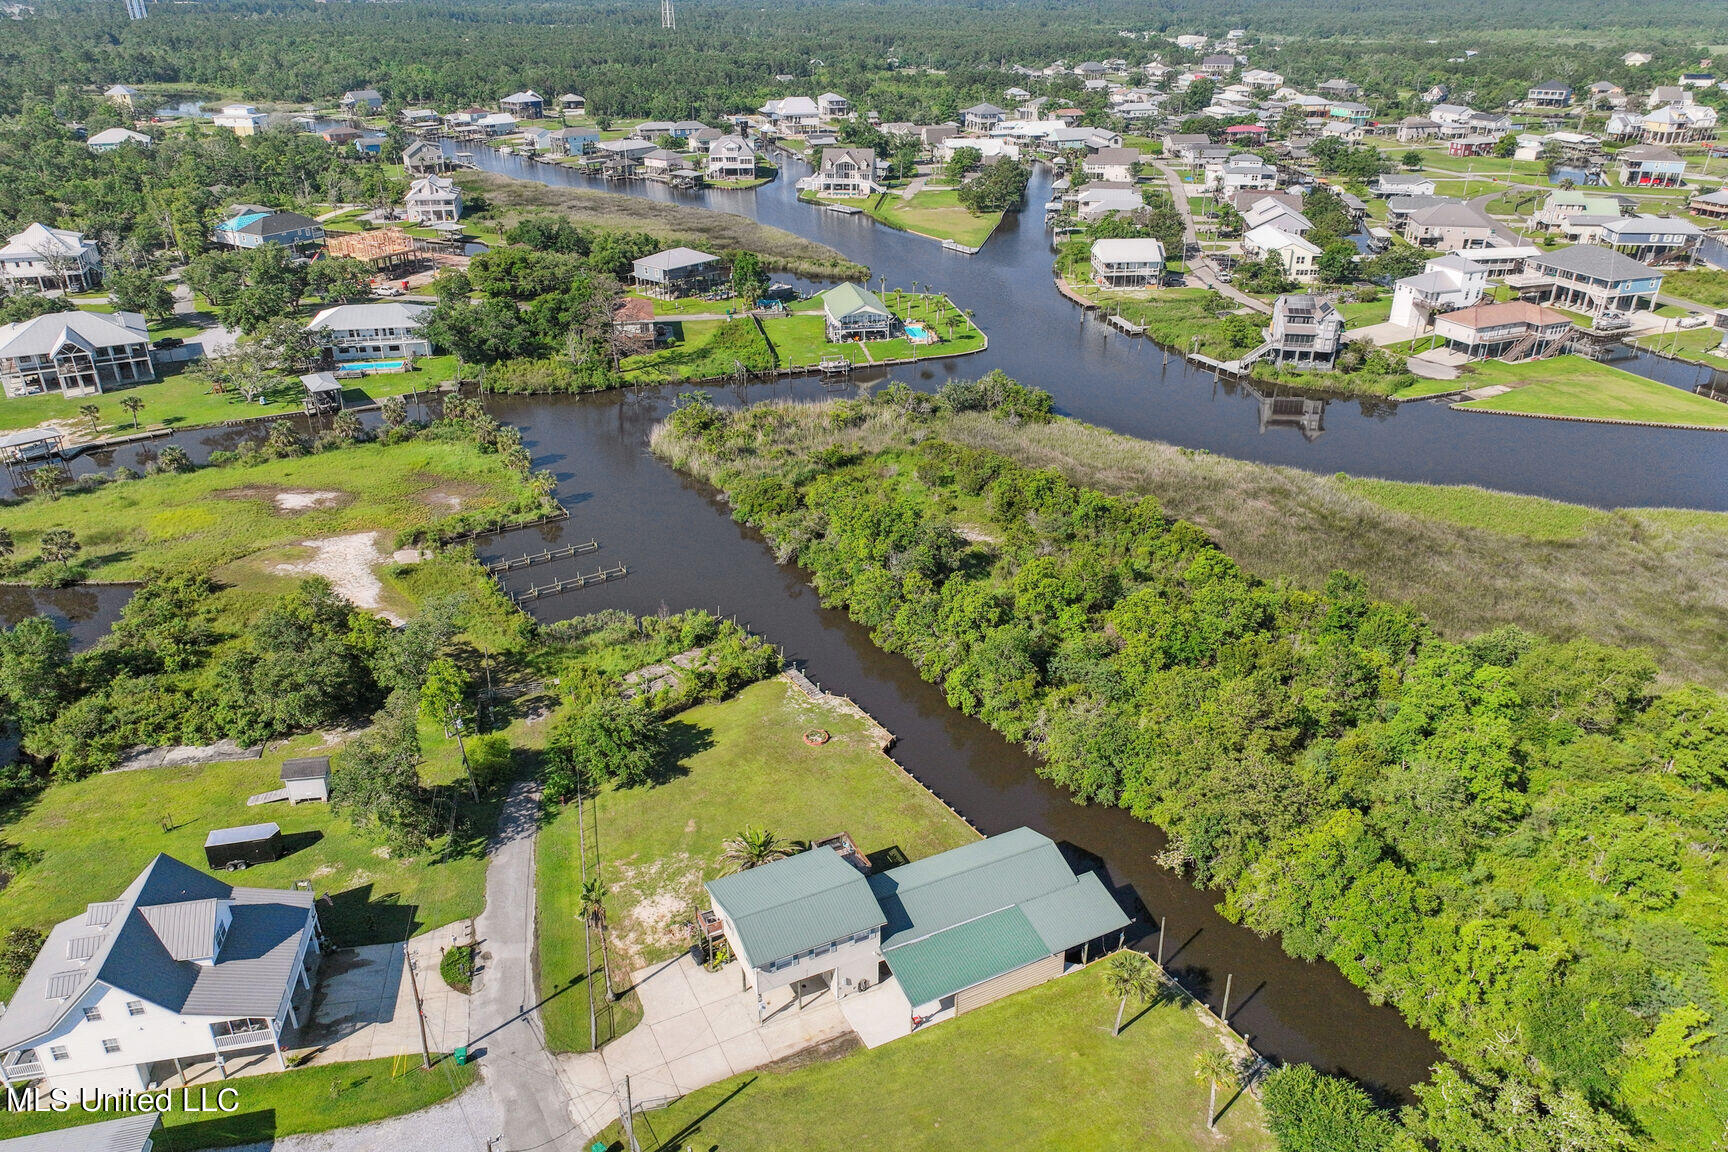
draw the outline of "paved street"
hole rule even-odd
[[[508,796],[493,843],[487,877],[485,910],[475,923],[482,960],[479,981],[470,1002],[470,1051],[476,1056],[502,1122],[503,1139],[499,1152],[580,1152],[586,1146],[571,1117],[570,1098],[543,1040],[530,961],[535,920],[534,845],[538,792],[536,783],[518,782]],[[415,1151],[454,1148],[453,1144],[424,1145]]]
[[[1203,257],[1196,257],[1190,264],[1189,280],[1210,288],[1239,304],[1261,313],[1270,313],[1269,305],[1237,290],[1219,280],[1210,262]],[[1176,169],[1160,160],[1154,160],[1154,164],[1165,177],[1175,206],[1184,221],[1185,243],[1198,246],[1198,236],[1188,198],[1188,190]]]

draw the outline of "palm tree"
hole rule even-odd
[[[1120,999],[1112,1035],[1119,1036],[1126,1005],[1131,997],[1140,1003],[1149,1003],[1159,992],[1160,980],[1156,967],[1146,955],[1134,950],[1121,950],[1113,954],[1105,964],[1104,985],[1108,996]]]
[[[781,840],[773,831],[746,826],[739,834],[725,841],[721,858],[725,865],[724,874],[731,874],[751,869],[794,854],[802,848],[798,843]]]
[[[604,903],[608,891],[600,877],[596,876],[587,880],[583,885],[580,897],[581,914],[589,925],[599,932],[602,952],[602,964],[606,987],[606,998],[609,1003],[615,999],[610,977],[607,938],[608,919]]]
[[[91,433],[95,434],[98,429],[100,421],[100,409],[96,404],[90,403],[79,406],[79,413],[89,424]]]
[[[1237,1077],[1235,1065],[1222,1049],[1215,1049],[1195,1055],[1194,1074],[1196,1082],[1209,1085],[1209,1100],[1207,1114],[1207,1123],[1209,1130],[1216,1130],[1216,1096],[1220,1086],[1234,1084]]]
[[[66,574],[70,576],[70,562],[82,549],[73,532],[65,528],[53,528],[44,532],[40,539],[40,554],[45,561],[61,564]]]
[[[121,406],[133,417],[135,430],[139,425],[138,413],[145,405],[143,400],[136,396],[127,396],[121,402]]]

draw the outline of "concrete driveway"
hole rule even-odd
[[[799,1008],[790,989],[775,990],[759,1003],[755,993],[743,989],[737,963],[710,973],[687,955],[638,971],[633,977],[645,1016],[635,1029],[607,1045],[602,1052],[560,1057],[561,1070],[571,1090],[578,1126],[591,1135],[619,1117],[627,1077],[632,1100],[650,1106],[848,1034],[853,1028],[830,990],[808,996]]]
[[[404,968],[406,957],[413,956],[427,1027],[427,1043],[433,1052],[449,1052],[469,1041],[468,997],[449,988],[438,974],[443,948],[469,940],[470,925],[463,921],[417,936],[407,945],[377,945],[334,951],[326,956],[321,966],[309,1022],[288,1037],[284,1047],[295,1052],[313,1050],[307,1063],[324,1064],[421,1053],[421,1037],[415,1014],[413,987]]]

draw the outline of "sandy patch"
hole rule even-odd
[[[300,542],[303,546],[313,549],[316,555],[305,561],[275,565],[277,573],[316,575],[328,579],[336,592],[360,608],[376,612],[395,624],[403,624],[403,619],[384,607],[382,601],[383,588],[373,568],[385,559],[377,547],[378,532],[373,531]]]
[[[281,511],[296,511],[328,506],[341,498],[342,493],[327,491],[288,490],[276,492],[273,500]]]
[[[703,872],[699,863],[687,853],[679,852],[645,865],[613,864],[607,883],[628,908],[620,923],[613,925],[613,943],[632,965],[637,967],[646,955],[673,952],[690,943],[693,901],[700,890]]]

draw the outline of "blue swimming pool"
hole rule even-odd
[[[402,360],[391,360],[389,361],[354,361],[339,363],[338,371],[385,372],[403,371],[407,363]]]
[[[906,323],[904,326],[906,334],[910,339],[917,340],[921,340],[927,337],[928,332],[922,325],[914,323]]]

